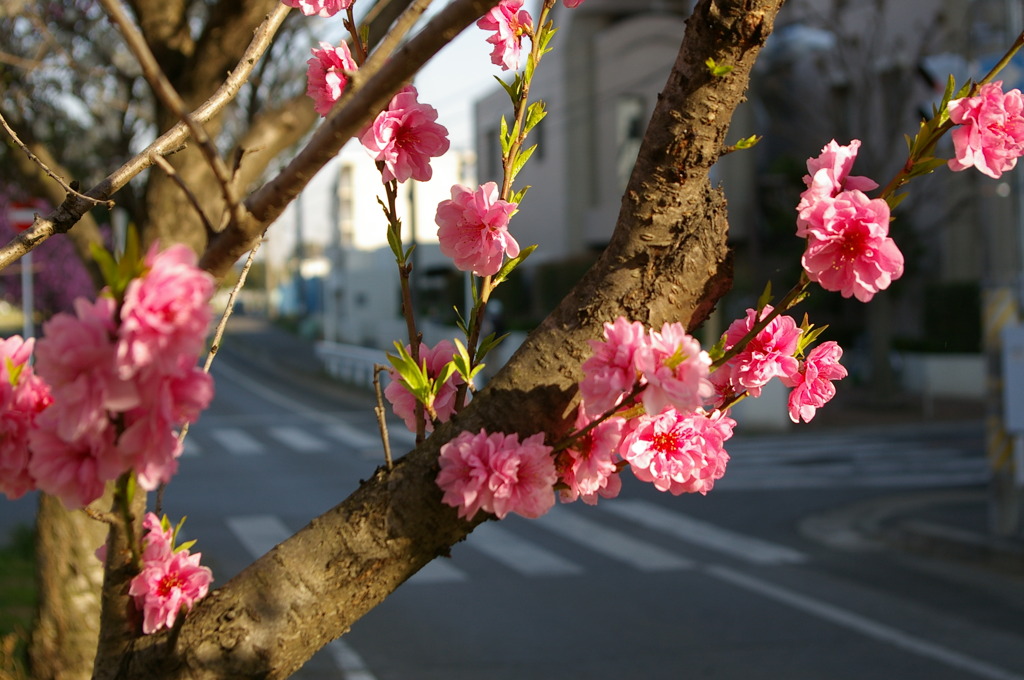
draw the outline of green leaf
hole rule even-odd
[[[758,144],[763,137],[755,134],[748,137],[740,139],[735,143],[734,148],[738,150],[743,150],[752,148]]]
[[[386,353],[387,358],[399,375],[402,381],[413,395],[420,401],[424,401],[429,392],[430,380],[427,374],[425,360],[419,364],[415,361],[403,345],[396,340],[394,344],[398,351],[398,357]]]
[[[526,119],[524,125],[524,134],[528,133],[547,116],[545,101],[537,101],[529,105],[527,110]]]
[[[463,379],[468,385],[471,381],[472,372],[470,367],[471,363],[468,351],[460,339],[454,338],[456,348],[456,352],[453,357],[452,364]]]
[[[716,361],[724,355],[726,342],[726,334],[723,334],[715,344],[711,348],[707,350],[709,355],[713,362]]]
[[[525,150],[520,152],[516,158],[511,169],[510,181],[514,181],[519,172],[532,155],[538,145],[535,144]]]
[[[505,280],[511,272],[537,249],[538,245],[531,245],[522,249],[517,257],[507,260],[492,280],[492,285],[497,285]]]
[[[90,252],[100,271],[102,277],[105,284],[113,288],[116,282],[118,274],[118,268],[112,254],[100,245],[94,242],[90,244]]]
[[[405,263],[403,256],[403,245],[401,239],[397,230],[395,229],[393,224],[389,224],[387,230],[387,241],[390,248],[395,257],[397,262],[401,265]]]
[[[531,187],[531,185],[526,185],[510,196],[509,202],[511,203],[520,204],[525,196],[527,192]]]
[[[510,334],[506,333],[497,338],[495,333],[491,333],[481,341],[477,354],[478,361],[483,359],[486,355],[505,339]]]
[[[771,282],[769,281],[761,295],[758,299],[756,309],[758,313],[758,318],[761,318],[760,313],[772,300],[772,289]]]
[[[507,83],[498,76],[493,77],[498,81],[509,96],[513,104],[514,105],[518,100],[518,89],[517,85],[518,81],[518,74],[511,85]]]
[[[456,324],[459,329],[464,335],[468,336],[468,331],[466,323],[460,311],[457,306],[453,306],[456,316]]]
[[[20,374],[27,364],[14,365],[13,360],[9,357],[4,357],[5,365],[7,369],[9,382],[12,387],[17,386]]]
[[[499,135],[503,158],[507,156],[511,145],[511,139],[508,133],[508,127],[506,119],[503,114],[500,121],[500,128]]]
[[[729,65],[718,64],[714,59],[709,57],[706,61],[705,64],[708,68],[712,76],[719,77],[729,74],[733,71],[734,67]]]
[[[197,541],[193,539],[175,547],[174,547],[173,551],[175,554],[189,549],[195,545]]]

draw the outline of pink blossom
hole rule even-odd
[[[623,317],[618,317],[614,323],[604,323],[604,341],[589,340],[593,353],[581,366],[584,376],[580,384],[580,391],[583,401],[583,410],[593,418],[620,404],[641,377],[636,369],[635,354],[649,343],[649,338],[642,323],[628,321]]]
[[[505,254],[512,258],[518,256],[520,249],[518,244],[508,231],[508,222],[517,205],[499,198],[498,186],[493,182],[488,182],[474,191],[460,185],[452,186],[451,199],[442,201],[437,208],[435,220],[439,227],[438,234],[440,250],[445,256],[453,258],[455,266],[462,271],[470,271],[479,276],[495,275],[500,269]]]
[[[564,4],[566,8],[574,8],[579,6],[585,0],[564,0]]]
[[[816,411],[835,396],[836,389],[832,381],[847,377],[847,371],[839,362],[842,355],[842,348],[832,340],[819,345],[809,353],[798,372],[782,378],[783,385],[792,388],[788,402],[790,419],[796,424],[802,417],[805,422],[810,422]]]
[[[118,332],[117,357],[118,374],[123,378],[129,378],[155,364],[161,373],[176,372],[182,360],[193,365],[202,351],[211,318],[210,299],[215,288],[211,275],[197,267],[195,253],[185,245],[175,244],[160,253],[154,243],[146,257],[147,272],[130,283],[125,292]]]
[[[174,531],[169,527],[165,529],[160,519],[156,514],[149,512],[144,516],[143,523],[144,534],[142,539],[143,547],[142,561],[146,562],[153,561],[163,561],[169,559],[173,552]]]
[[[797,236],[806,238],[808,229],[814,226],[820,226],[820,213],[829,205],[829,200],[846,190],[868,191],[877,187],[877,183],[866,177],[849,175],[861,144],[861,140],[853,139],[848,146],[839,145],[834,139],[823,148],[819,157],[807,160],[808,175],[803,176],[803,181],[808,188],[801,194],[801,199],[798,205]]]
[[[389,369],[390,382],[384,390],[385,396],[391,404],[395,414],[402,418],[409,430],[415,432],[416,428],[415,415],[417,400],[401,380],[395,369]],[[421,363],[426,362],[428,376],[434,379],[438,377],[446,364],[451,361],[455,353],[454,345],[449,340],[441,340],[432,349],[421,342],[418,356]],[[447,422],[453,414],[458,386],[465,381],[455,372],[440,388],[432,405],[439,422]],[[433,432],[433,423],[428,414],[424,411],[425,432]],[[411,352],[411,347],[407,345],[406,350]]]
[[[316,112],[325,117],[341,96],[349,80],[347,73],[354,73],[358,68],[352,57],[347,43],[342,42],[337,48],[326,42],[320,42],[320,49],[312,48],[312,56],[307,62],[307,95],[314,100]]]
[[[403,182],[411,178],[420,181],[427,181],[433,176],[429,158],[443,155],[449,148],[448,130],[436,122],[437,112],[434,107],[417,102],[417,90],[410,84],[394,96],[389,105],[361,135],[359,140],[372,158],[385,164],[381,177],[385,183],[394,180]]]
[[[50,386],[55,402],[52,408],[61,415],[54,422],[57,435],[70,443],[81,437],[99,434],[109,426],[108,414],[136,407],[140,402],[135,384],[120,377],[115,368],[116,347],[114,341],[116,330],[114,321],[115,301],[110,297],[102,296],[92,303],[80,298],[75,301],[75,316],[60,312],[43,325],[44,336],[36,344],[36,371]]]
[[[1024,152],[1024,98],[1018,89],[1003,93],[1001,81],[983,84],[976,96],[949,101],[948,110],[950,120],[960,126],[951,131],[956,158],[948,160],[950,170],[961,171],[973,166],[990,177],[999,178],[1002,173],[1015,167],[1017,160]]]
[[[772,378],[788,376],[798,371],[800,363],[795,357],[801,330],[791,316],[779,315],[771,321],[736,355],[712,374],[711,379],[723,395],[746,391],[753,397],[760,396],[761,390]],[[748,309],[745,317],[732,322],[726,332],[725,349],[730,349],[738,343],[754,328],[755,324],[773,311],[771,305],[766,305],[759,316],[755,309]]]
[[[638,418],[635,429],[623,439],[620,451],[623,458],[628,461],[635,476],[642,481],[652,482],[659,491],[668,491],[674,495],[696,492],[706,494],[713,486],[715,481],[724,475],[729,456],[723,448],[725,441],[731,437],[736,422],[718,411],[709,416],[701,412],[683,414],[670,408],[657,415],[645,415]]]
[[[0,492],[13,500],[35,488],[35,482],[29,472],[29,432],[34,427],[37,416],[52,403],[52,398],[47,384],[34,373],[29,361],[34,343],[33,339],[24,340],[16,335],[6,339],[0,339]]]
[[[573,446],[559,453],[556,462],[561,484],[565,487],[558,492],[562,503],[574,502],[579,497],[588,505],[597,505],[598,497],[615,498],[622,488],[616,460],[624,423],[622,418],[610,418],[597,425],[580,438]],[[578,413],[575,426],[579,430],[590,424],[590,420],[582,410]]]
[[[281,0],[287,6],[300,9],[304,15],[308,16],[317,15],[323,17],[330,17],[343,10],[349,9],[353,4],[354,0]]]
[[[659,413],[670,405],[682,412],[694,411],[703,405],[715,392],[708,378],[711,360],[707,352],[701,350],[700,343],[686,332],[680,323],[664,323],[661,332],[651,330],[649,342],[639,348],[635,356],[636,366],[648,383],[641,396],[646,412],[654,414]]]
[[[867,302],[879,291],[886,288],[902,275],[904,262],[902,254],[892,239],[888,237],[889,207],[883,199],[870,199],[860,191],[844,191],[832,200],[821,214],[821,226],[810,232],[802,263],[810,279],[817,282],[826,290],[840,292],[843,297],[855,296],[860,301]]]
[[[518,70],[523,36],[533,34],[533,20],[528,11],[522,9],[523,0],[503,0],[477,21],[477,26],[486,31],[495,31],[486,41],[494,45],[491,57],[492,63],[499,66],[504,70]]]
[[[439,459],[440,471],[435,481],[444,492],[443,502],[458,509],[460,518],[472,519],[479,509],[491,513],[501,519],[511,512],[530,518],[540,517],[554,505],[553,487],[558,477],[551,454],[552,449],[543,443],[543,433],[533,434],[521,442],[515,434],[489,433],[481,429],[478,434],[463,432],[442,446]]]
[[[53,421],[60,417],[52,407],[40,414],[37,420],[38,427],[30,431],[29,436],[31,455],[29,461],[29,473],[35,481],[37,488],[60,499],[67,509],[81,508],[96,500],[103,494],[105,482],[114,478],[126,469],[115,445],[115,434],[112,425],[99,432],[90,432],[70,442],[58,437],[56,425]]]
[[[143,614],[143,633],[150,634],[165,628],[172,628],[179,615],[190,610],[196,602],[206,596],[213,578],[210,568],[200,565],[201,553],[190,554],[188,550],[168,551],[164,549],[163,536],[149,533],[144,542],[159,541],[157,550],[150,551],[148,544],[144,548],[144,555],[148,553],[152,559],[144,559],[142,571],[131,580],[129,590],[136,607]]]

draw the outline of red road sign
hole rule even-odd
[[[7,212],[7,218],[13,228],[19,232],[24,231],[31,227],[33,223],[36,210],[34,206],[26,203],[13,202],[8,205]]]

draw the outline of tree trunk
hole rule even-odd
[[[94,553],[105,540],[107,527],[79,512],[68,512],[56,497],[41,494],[37,522],[37,576],[39,605],[36,624],[31,636],[29,652],[32,677],[36,680],[88,680],[92,674],[100,627],[100,596],[103,579],[103,565]]]
[[[459,520],[454,509],[443,505],[435,480],[439,447],[460,431],[485,429],[527,435],[543,430],[553,442],[563,433],[576,396],[579,366],[589,352],[588,340],[600,337],[602,324],[621,315],[655,325],[681,319],[690,329],[701,322],[730,283],[725,200],[710,184],[707,173],[721,154],[730,117],[746,91],[750,70],[784,0],[702,0],[689,22],[685,41],[647,131],[610,246],[600,260],[469,407],[388,471],[381,469],[346,500],[258,560],[196,607],[174,638],[166,634],[141,637],[123,658],[97,666],[96,678],[285,678],[298,669],[314,652],[339,635],[429,561],[444,554],[478,524]],[[728,75],[714,77],[705,63],[709,58],[734,68]]]

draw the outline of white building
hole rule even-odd
[[[335,169],[333,228],[330,233],[325,252],[332,264],[324,283],[324,308],[323,333],[325,341],[390,349],[392,340],[406,337],[401,314],[401,291],[395,258],[387,242],[387,223],[379,200],[387,202],[379,171],[358,143],[351,143],[342,150]],[[416,243],[412,258],[416,293],[421,296],[429,294],[430,280],[425,274],[435,268],[450,268],[450,261],[438,250],[434,218],[438,202],[449,198],[452,184],[474,185],[473,153],[452,150],[440,158],[432,159],[433,176],[429,182],[407,182],[399,185],[398,212],[403,224],[403,236],[406,246]]]

